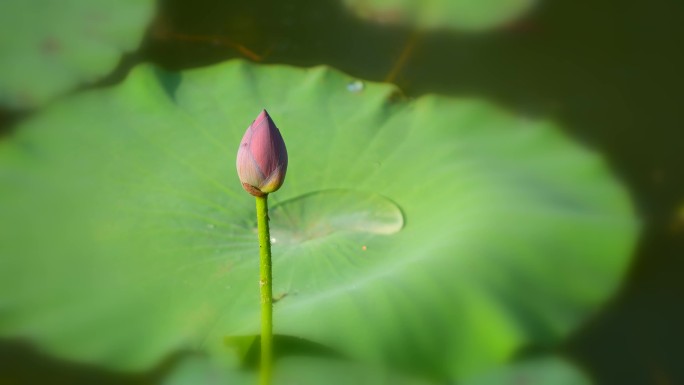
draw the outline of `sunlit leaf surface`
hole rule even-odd
[[[12,108],[32,108],[79,85],[95,81],[113,70],[118,63],[123,53],[131,51],[139,44],[148,21],[152,15],[154,2],[150,0],[63,0],[56,1],[25,0],[2,0],[0,4],[0,105]]]
[[[242,133],[263,107],[267,108],[286,140],[291,160],[284,186],[270,197],[274,261],[275,333],[305,338],[357,359],[458,378],[508,358],[517,349],[532,344],[551,344],[564,336],[613,292],[627,266],[637,230],[630,199],[597,155],[573,143],[553,123],[520,117],[482,101],[426,96],[409,102],[400,99],[392,85],[372,84],[350,91],[347,85],[357,80],[328,68],[297,69],[283,66],[260,66],[234,61],[219,66],[173,74],[147,66],[137,67],[119,87],[81,94],[56,105],[18,128],[13,137],[0,143],[0,336],[26,336],[52,355],[119,368],[144,368],[176,349],[224,350],[223,338],[259,333],[258,265],[254,199],[243,191],[235,172],[235,157]]]

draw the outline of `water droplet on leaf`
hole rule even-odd
[[[357,93],[363,91],[364,87],[364,83],[359,80],[355,80],[357,81],[350,82],[347,86],[347,90],[350,92]]]

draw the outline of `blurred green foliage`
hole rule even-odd
[[[537,2],[533,0],[378,0],[342,0],[344,4],[361,17],[380,23],[393,24],[407,24],[419,28],[448,28],[469,31],[480,31],[514,21],[531,8]]]
[[[154,10],[154,0],[2,0],[0,6],[0,106],[16,109],[28,109],[37,107],[49,100],[78,86],[96,81],[110,73],[120,61],[122,54],[134,50],[140,42]]]

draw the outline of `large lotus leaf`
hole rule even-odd
[[[478,31],[498,26],[510,22],[519,17],[527,11],[535,4],[537,0],[343,0],[344,4],[360,17],[382,23],[397,23],[413,25],[419,28],[449,28],[468,31]]]
[[[450,383],[440,380],[418,379],[407,375],[347,361],[315,358],[311,357],[287,358],[278,364],[274,380],[274,385],[324,385],[434,385]],[[591,381],[577,368],[569,362],[553,356],[546,356],[500,366],[458,382],[459,385],[590,385]],[[255,373],[245,372],[223,367],[218,363],[202,357],[189,357],[176,366],[165,379],[164,385],[210,385],[229,384],[233,385],[252,384],[256,382]]]
[[[113,70],[123,53],[134,49],[139,43],[154,7],[153,0],[2,0],[0,4],[0,104],[12,108],[31,108],[78,85],[94,81]]]
[[[484,373],[468,379],[461,384],[465,385],[519,385],[523,384],[528,385],[589,385],[592,383],[589,378],[571,363],[560,358],[550,356],[546,357],[541,357],[511,364],[490,370]]]
[[[329,360],[315,360],[307,358],[298,358],[289,360],[279,367],[276,377],[276,385],[298,384],[303,385],[335,384],[344,385],[352,384],[363,385],[438,385],[451,383],[439,380],[423,380],[385,370],[337,361]],[[508,364],[493,368],[477,375],[457,382],[450,382],[461,385],[590,385],[591,381],[577,368],[571,363],[556,357],[548,356]],[[194,382],[199,385],[203,382]]]
[[[275,371],[273,381],[273,385],[347,385],[351,384],[358,385],[437,385],[433,382],[412,378],[391,371],[347,361],[317,358],[313,357],[297,357],[287,359],[279,362]],[[188,357],[172,369],[163,382],[164,385],[218,385],[222,384],[237,385],[252,385],[256,383],[258,374],[253,371],[245,371],[223,366],[219,363],[203,357]]]
[[[234,161],[241,135],[263,106],[281,129],[291,156],[285,185],[270,197],[274,261],[275,332],[306,339],[367,362],[383,362],[432,373],[461,376],[505,359],[524,345],[553,343],[568,333],[615,290],[628,263],[637,230],[630,199],[597,155],[571,142],[553,123],[517,116],[483,101],[427,96],[411,101],[399,100],[392,85],[379,84],[347,88],[354,79],[324,67],[309,69],[252,65],[237,61],[182,73],[167,73],[146,65],[134,69],[124,83],[111,89],[82,93],[52,107],[19,127],[14,136],[0,145],[0,336],[26,336],[54,355],[121,368],[144,368],[176,349],[219,349],[227,336],[252,335],[259,332],[258,261],[254,198],[243,191],[237,178]]]

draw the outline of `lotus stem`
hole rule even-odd
[[[261,196],[256,196],[256,205],[257,221],[260,256],[260,279],[259,283],[260,287],[261,309],[261,351],[259,377],[259,385],[271,385],[272,381],[272,362],[273,358],[272,354],[273,340],[273,315],[272,274],[271,249],[267,200],[268,194]]]

